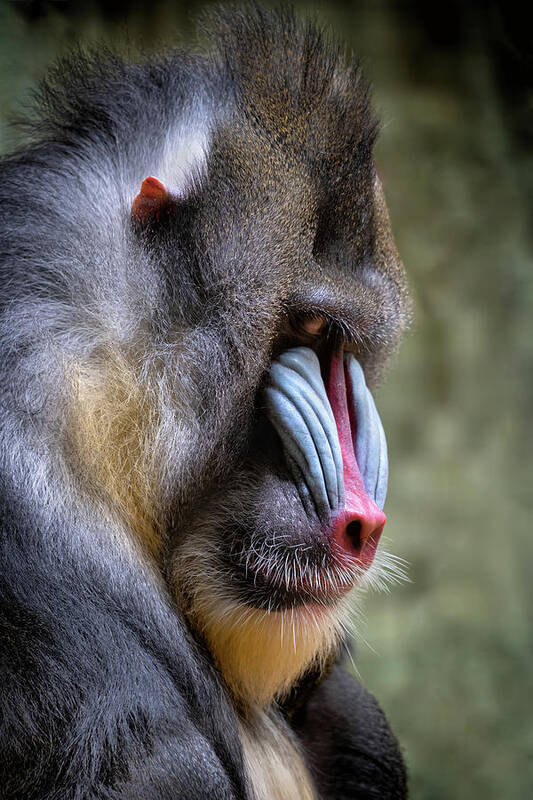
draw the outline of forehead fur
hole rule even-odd
[[[233,114],[229,114],[214,133],[209,158],[209,185],[211,209],[225,209],[226,229],[252,219],[256,236],[278,250],[282,242],[285,253],[275,253],[280,266],[285,257],[287,265],[299,263],[306,272],[312,263],[320,263],[328,273],[338,265],[342,272],[352,272],[356,265],[376,260],[373,216],[375,171],[372,152],[378,126],[369,98],[369,87],[355,58],[347,59],[339,46],[311,22],[296,21],[291,10],[255,10],[251,13],[220,11],[208,17],[208,30],[214,49],[210,62],[218,65],[222,86],[231,87]],[[236,193],[240,201],[235,207]]]
[[[217,46],[222,67],[237,86],[237,102],[239,109],[255,127],[262,130],[279,145],[288,144],[315,157],[351,153],[354,157],[363,150],[370,153],[376,134],[377,122],[369,104],[369,88],[355,59],[346,60],[338,45],[334,43],[313,23],[297,21],[290,9],[272,10],[256,9],[252,14],[223,11],[210,15],[208,25],[210,36]]]

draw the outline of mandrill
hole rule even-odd
[[[26,145],[2,159],[0,179],[0,620],[1,646],[0,793],[4,800],[318,800],[405,798],[407,778],[398,746],[377,703],[344,669],[340,660],[355,587],[382,580],[395,562],[379,549],[387,480],[386,440],[370,390],[406,324],[409,309],[405,283],[372,153],[377,127],[363,75],[314,25],[296,22],[291,12],[254,9],[218,10],[207,21],[211,45],[208,52],[178,51],[132,62],[103,51],[64,59],[44,81]]]

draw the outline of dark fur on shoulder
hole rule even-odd
[[[239,723],[243,702],[224,669],[223,652],[213,664],[212,612],[198,601],[202,591],[230,613],[237,598],[226,550],[271,534],[276,508],[287,525],[306,526],[296,489],[288,485],[279,449],[258,424],[258,391],[276,348],[284,345],[294,315],[322,313],[333,331],[375,377],[399,338],[407,316],[403,271],[390,235],[386,209],[371,154],[377,127],[358,64],[348,65],[313,26],[296,23],[289,12],[219,12],[211,21],[213,48],[207,55],[176,52],[130,64],[113,54],[75,55],[59,63],[43,85],[38,113],[28,129],[28,144],[2,160],[0,168],[0,667],[1,671],[0,796],[6,800],[253,798],[244,764]],[[387,729],[382,713],[348,677],[328,710],[328,678],[299,710],[295,731],[322,798],[403,798],[405,778],[397,746],[390,733],[380,734],[380,748],[369,754],[360,743]],[[139,229],[131,221],[132,201],[147,175],[154,175],[172,190],[173,210],[160,224]],[[288,672],[271,689],[273,703],[292,678]],[[341,735],[342,760],[327,751]],[[301,680],[306,663],[291,667]]]

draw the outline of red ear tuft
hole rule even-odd
[[[143,180],[139,194],[137,194],[133,201],[131,214],[134,221],[142,224],[146,224],[152,221],[159,221],[161,212],[168,207],[171,201],[171,197],[165,186],[155,177],[150,176]]]

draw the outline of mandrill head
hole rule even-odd
[[[290,15],[257,11],[250,15],[217,16],[215,52],[202,63],[202,89],[190,109],[196,125],[195,156],[185,176],[167,159],[154,174],[138,182],[132,212],[136,241],[164,281],[174,338],[166,353],[166,372],[157,379],[169,381],[168,407],[158,411],[159,449],[164,449],[166,426],[176,425],[175,454],[166,456],[166,473],[158,479],[167,560],[173,586],[193,628],[205,641],[232,692],[242,702],[263,706],[282,697],[309,670],[320,669],[336,652],[352,601],[351,590],[371,574],[385,520],[384,507],[388,472],[385,435],[369,388],[396,343],[408,317],[403,271],[392,237],[386,206],[372,153],[377,127],[369,102],[367,86],[356,63],[347,64],[314,27],[297,24]]]

